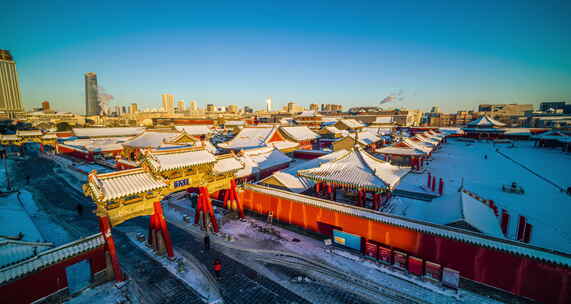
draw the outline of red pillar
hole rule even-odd
[[[442,178],[440,178],[439,181],[439,195],[442,195],[443,193],[444,182]]]
[[[518,241],[522,241],[524,236],[526,221],[525,217],[520,215],[519,219],[517,235],[517,239]]]
[[[120,282],[124,280],[120,267],[115,245],[111,233],[111,226],[109,220],[109,218],[105,216],[106,217],[99,217],[100,230],[105,239],[106,244],[106,248],[110,255],[116,282]]]
[[[507,235],[507,233],[509,222],[509,215],[505,209],[502,210],[501,224],[501,228],[504,235]]]
[[[433,193],[434,191],[435,193],[435,189],[436,179],[433,175],[432,177],[431,189]]]
[[[160,228],[167,252],[168,257],[170,258],[174,258],[174,254],[173,250],[172,243],[166,222],[165,218],[164,217],[162,206],[159,200],[154,203],[155,219],[159,227],[156,228]]]
[[[44,152],[44,146],[41,142],[40,144],[40,151],[43,152]]]
[[[431,174],[430,172],[428,173],[427,186],[429,188],[431,188],[431,177],[432,179]]]
[[[532,229],[532,225],[528,223],[526,223],[523,240],[525,243],[529,243],[530,242],[530,238]]]

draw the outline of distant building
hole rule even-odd
[[[49,101],[43,101],[42,104],[42,111],[47,112],[51,111],[50,110],[50,106]]]
[[[271,112],[272,108],[272,98],[270,97],[269,96],[266,100],[266,108],[267,112]]]
[[[138,105],[136,103],[132,103],[130,106],[129,112],[130,114],[134,114],[138,112]]]
[[[212,104],[207,104],[206,108],[206,112],[208,112],[212,113],[216,111],[216,106]]]
[[[162,94],[162,106],[164,111],[168,113],[173,113],[174,111],[174,96],[171,94]]]
[[[565,112],[566,106],[566,102],[562,101],[564,102],[542,102],[540,105],[540,111],[545,112],[552,110],[557,111],[557,110],[561,110],[564,112]]]
[[[319,105],[317,104],[310,104],[309,110],[313,111],[317,111],[315,112],[319,111]]]
[[[185,104],[184,100],[179,100],[177,104],[177,108],[178,112],[184,112],[185,110]]]
[[[236,105],[229,105],[226,109],[227,112],[232,113],[238,113],[238,106]]]
[[[85,90],[86,106],[86,110],[85,115],[90,116],[101,115],[101,108],[98,99],[98,91],[97,76],[95,72],[89,72],[84,74],[85,80]]]
[[[432,107],[430,112],[433,113],[440,113],[440,107],[438,106],[434,106]]]
[[[189,103],[189,111],[192,112],[197,112],[198,110],[197,104],[196,100],[191,100]]]
[[[252,113],[254,112],[252,108],[248,106],[245,106],[244,109],[244,113]]]
[[[529,111],[533,111],[533,104],[480,104],[478,107],[478,112],[483,112],[484,114],[496,116],[496,115],[503,116],[523,115]]]
[[[12,56],[8,50],[0,50],[0,110],[9,113],[22,112],[23,110],[22,100],[18,76],[16,69],[16,64]]]
[[[326,112],[340,112],[343,110],[343,106],[342,105],[332,104],[322,104],[321,107],[321,111]]]
[[[286,107],[286,111],[289,113],[298,113],[303,112],[304,109],[305,108],[293,102],[288,102],[287,106]]]

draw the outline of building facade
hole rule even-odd
[[[184,112],[185,110],[185,104],[184,100],[179,100],[177,104],[177,111],[180,112]]]
[[[174,96],[171,94],[162,94],[162,105],[163,111],[167,112],[168,113],[174,113]]]
[[[0,50],[0,111],[3,111],[7,113],[22,112],[23,110],[22,100],[18,75],[16,69],[16,64],[12,56],[8,50]]]
[[[98,90],[97,77],[96,73],[92,72],[85,73],[85,87],[86,109],[86,113],[85,111],[86,116],[93,116],[101,114],[101,109],[98,98]]]

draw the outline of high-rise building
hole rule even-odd
[[[244,112],[247,113],[253,113],[253,109],[251,107],[247,106],[244,107]]]
[[[216,109],[215,105],[211,104],[207,104],[206,108],[206,112],[210,112],[211,113],[216,111]]]
[[[42,111],[45,112],[49,112],[50,110],[50,106],[49,101],[43,101],[42,104]]]
[[[89,73],[85,73],[85,87],[86,109],[86,113],[85,111],[86,116],[92,116],[101,114],[101,109],[98,98],[98,90],[97,77],[96,73],[92,72],[87,72]]]
[[[179,100],[177,104],[177,108],[178,112],[184,112],[185,110],[185,105],[184,100]]]
[[[165,112],[169,113],[173,113],[174,111],[174,95],[170,94],[162,94],[162,107]]]
[[[226,109],[227,112],[232,113],[238,113],[238,106],[236,105],[229,105]]]
[[[266,100],[266,108],[267,112],[271,112],[272,108],[272,98],[270,97],[269,96]]]
[[[12,115],[11,113],[23,111],[23,108],[18,76],[16,69],[16,64],[8,50],[0,50],[0,111],[4,111]]]
[[[319,111],[319,105],[317,104],[310,104],[310,110],[313,111],[317,111],[315,112]]]
[[[430,112],[433,113],[440,113],[440,109],[439,106],[434,106],[432,107]]]
[[[564,110],[566,105],[566,102],[562,101],[552,102],[554,101],[550,101],[548,102],[541,102],[540,105],[540,111],[547,112],[545,111],[552,110]]]
[[[196,100],[191,100],[189,104],[189,108],[190,112],[194,112],[193,113],[198,111],[197,103]]]
[[[129,112],[130,114],[134,114],[138,112],[138,107],[136,103],[132,103],[130,106]]]

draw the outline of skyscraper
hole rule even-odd
[[[21,98],[21,92],[19,86],[19,81],[16,69],[16,64],[8,50],[0,50],[0,111],[4,111],[10,114],[16,112],[21,112],[23,109]]]
[[[129,112],[131,113],[129,114],[134,114],[138,112],[138,107],[136,103],[132,103],[130,106]]]
[[[89,73],[85,73],[85,86],[86,108],[86,116],[92,116],[101,114],[101,109],[98,98],[98,92],[97,77],[96,73],[92,72],[87,72]]]
[[[189,109],[192,114],[193,113],[198,111],[197,104],[196,100],[192,100],[191,102],[190,100]]]
[[[174,95],[170,94],[162,94],[162,106],[164,111],[169,113],[173,113],[174,111]]]
[[[177,104],[177,110],[180,112],[184,112],[185,110],[185,105],[184,100],[179,100]]]
[[[50,106],[49,101],[43,101],[42,104],[42,111],[45,112],[49,112],[50,110]]]
[[[270,97],[269,96],[266,100],[266,106],[267,106],[266,108],[267,112],[271,112],[272,108],[272,98]]]

